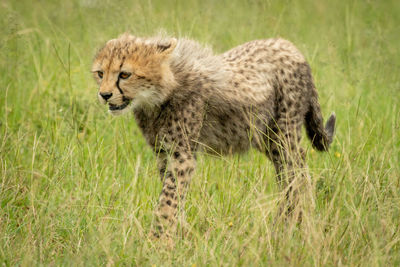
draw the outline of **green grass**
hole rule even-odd
[[[73,1],[5,1],[0,2],[0,260],[3,265],[102,265],[179,266],[226,265],[321,266],[344,265],[375,266],[400,265],[400,5],[398,1],[288,1],[195,0],[175,1],[152,0],[142,1],[77,0]],[[308,140],[303,143],[309,149],[308,162],[313,179],[316,210],[308,219],[312,223],[293,228],[273,224],[279,192],[275,182],[272,163],[254,150],[244,155],[222,158],[200,155],[186,206],[187,211],[188,233],[185,237],[178,235],[173,252],[147,239],[157,198],[161,187],[154,157],[131,116],[112,118],[96,100],[97,88],[89,72],[93,55],[104,42],[126,31],[139,35],[155,34],[160,28],[177,36],[187,36],[213,46],[218,53],[249,40],[279,36],[289,39],[299,47],[311,64],[325,117],[335,110],[337,116],[337,132],[330,153],[312,152]]]

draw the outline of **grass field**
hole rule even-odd
[[[201,0],[169,1],[158,0],[138,1],[84,0],[74,1],[1,1],[0,6],[0,261],[3,266],[63,265],[218,266],[337,266],[400,266],[400,1],[344,1]],[[184,236],[178,233],[173,251],[147,239],[153,212],[161,187],[154,156],[141,135],[132,116],[111,117],[97,101],[97,89],[89,71],[94,53],[105,41],[127,31],[137,35],[152,35],[161,29],[177,36],[187,36],[213,46],[216,52],[221,52],[249,40],[281,36],[295,43],[311,64],[325,118],[334,110],[337,115],[337,133],[329,153],[312,152],[308,139],[303,144],[309,151],[307,157],[314,184],[313,193],[316,200],[316,210],[307,220],[312,223],[290,228],[286,224],[273,225],[279,195],[272,164],[260,153],[251,151],[245,155],[219,158],[201,154],[186,205],[188,225]]]

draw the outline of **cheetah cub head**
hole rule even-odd
[[[108,41],[104,47],[99,50],[94,59],[92,70],[93,75],[99,86],[98,98],[101,103],[108,104],[109,112],[114,115],[119,115],[136,108],[146,108],[150,109],[160,105],[177,85],[170,67],[169,61],[178,41],[174,38],[138,38],[128,34],[124,34],[118,38]]]

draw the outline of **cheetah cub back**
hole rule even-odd
[[[155,37],[143,38],[125,34],[118,38],[109,41],[97,53],[93,63],[92,72],[99,86],[98,98],[101,102],[108,105],[109,112],[115,116],[132,110],[141,130],[148,143],[158,155],[157,160],[163,187],[155,213],[156,224],[153,232],[155,236],[170,236],[175,230],[177,224],[178,206],[183,207],[185,197],[195,166],[195,153],[201,150],[220,155],[242,152],[254,147],[266,155],[273,163],[277,173],[277,178],[286,197],[284,208],[286,214],[299,218],[303,207],[311,203],[299,203],[309,180],[305,160],[305,151],[300,147],[301,129],[303,123],[314,148],[321,151],[327,150],[333,139],[336,115],[332,114],[324,126],[316,89],[312,77],[310,68],[304,57],[291,42],[281,39],[272,39],[251,41],[217,56],[209,49],[192,40]]]

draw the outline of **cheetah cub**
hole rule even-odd
[[[304,150],[299,146],[301,137],[301,125],[305,124],[306,131],[315,149],[326,152],[333,139],[335,123],[335,114],[331,115],[324,127],[319,103],[310,68],[304,57],[292,43],[283,39],[272,39],[251,41],[217,56],[209,49],[192,40],[161,37],[141,38],[125,34],[116,39],[110,40],[98,52],[94,59],[92,72],[99,86],[98,98],[103,103],[108,105],[110,114],[117,115],[132,111],[141,130],[148,143],[157,153],[158,166],[163,186],[155,213],[155,225],[153,233],[156,237],[169,236],[176,230],[178,211],[182,206],[195,166],[195,153],[200,150],[220,155],[243,152],[253,147],[264,153],[273,163],[277,173],[277,178],[285,196],[285,214],[294,213],[308,177]]]

